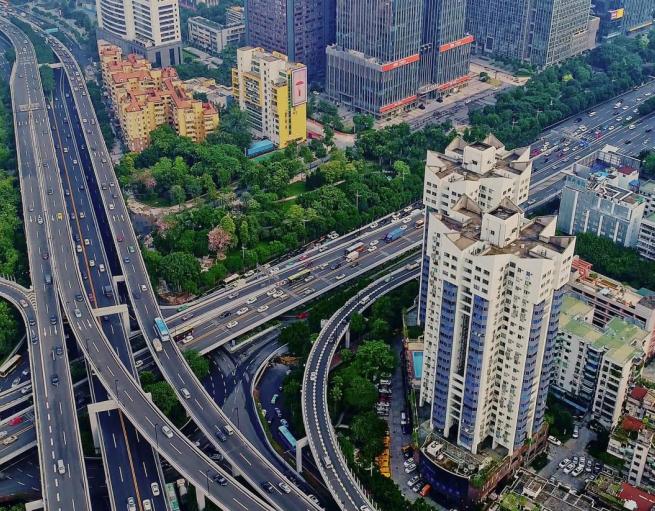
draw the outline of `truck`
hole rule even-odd
[[[394,241],[400,238],[403,234],[403,229],[399,228],[397,228],[387,233],[384,239],[386,243],[389,243]]]
[[[351,251],[346,257],[346,261],[350,263],[358,259],[360,254],[358,251]]]

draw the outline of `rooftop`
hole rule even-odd
[[[421,453],[434,464],[460,476],[473,477],[479,472],[487,468],[498,465],[507,455],[507,451],[501,448],[495,449],[487,448],[475,455],[470,451],[450,442],[434,432],[429,435],[421,449]]]
[[[591,307],[583,302],[571,296],[567,295],[564,300],[559,322],[559,328],[561,332],[567,333],[584,339],[598,350],[604,351],[606,357],[620,365],[628,364],[634,357],[641,357],[643,341],[649,337],[649,333],[632,324],[628,323],[620,318],[615,317],[602,329],[588,322],[584,318]]]
[[[570,488],[558,482],[552,483],[522,468],[517,474],[513,482],[507,486],[501,495],[499,509],[505,511],[533,510],[546,509],[553,511],[576,511],[607,510],[602,505],[589,496],[572,493]]]

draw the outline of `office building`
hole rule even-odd
[[[474,52],[492,54],[543,67],[554,64],[589,49],[593,48],[598,24],[598,19],[590,20],[591,0],[525,0],[508,2],[504,0],[468,0],[467,28],[474,37]]]
[[[245,27],[245,14],[243,6],[231,6],[226,9],[225,19],[226,25],[243,24]]]
[[[586,232],[609,238],[614,242],[629,247],[636,247],[638,239],[639,230],[645,209],[645,201],[642,196],[633,192],[634,186],[638,181],[639,160],[618,153],[611,145],[584,158],[564,171],[565,179],[560,201],[558,229],[569,234],[576,234]]]
[[[572,264],[572,270],[568,286],[571,293],[577,298],[592,306],[594,314],[592,321],[594,325],[603,328],[615,317],[621,318],[627,322],[649,332],[649,341],[643,349],[649,359],[655,354],[655,293],[646,289],[637,290],[596,272],[592,271],[592,265],[576,256]]]
[[[195,100],[179,78],[174,68],[152,68],[150,63],[143,57],[132,54],[123,59],[120,47],[102,44],[99,48],[100,61],[104,85],[111,99],[112,109],[120,124],[122,138],[131,151],[141,151],[149,145],[151,131],[164,124],[171,124],[178,134],[197,142],[204,140],[206,136],[218,127],[218,111],[210,104]]]
[[[495,448],[501,447],[511,454],[542,429],[547,394],[552,368],[552,357],[564,287],[568,280],[575,242],[575,237],[555,235],[556,217],[540,217],[530,220],[525,219],[522,210],[507,197],[485,211],[478,202],[464,194],[446,213],[427,209],[424,260],[421,286],[427,283],[424,341],[425,347],[420,402],[432,403],[431,424],[434,429],[475,454],[486,440]],[[463,161],[472,166],[488,164],[474,159],[476,148],[462,153]],[[426,172],[424,196],[428,195],[430,176]]]
[[[474,40],[473,36],[466,31],[466,19],[467,15],[466,0],[425,0],[422,23],[422,37],[420,51],[420,82],[419,95],[438,96],[459,87],[468,81],[471,46]]]
[[[236,47],[241,46],[245,35],[245,24],[220,25],[214,21],[198,16],[188,18],[188,37],[189,43],[198,48],[214,54],[219,54],[228,46]]]
[[[181,33],[178,0],[96,0],[96,5],[98,24],[97,33],[98,41],[103,40],[120,47],[125,54],[134,53],[140,54],[157,67],[173,66],[181,63]]]
[[[268,139],[281,148],[293,142],[304,142],[306,138],[307,68],[303,64],[291,62],[282,54],[266,52],[263,48],[244,47],[237,50],[237,67],[232,70],[233,95],[240,108],[247,113],[251,130],[256,137]]]
[[[636,248],[641,256],[651,260],[655,260],[655,213],[643,218],[640,226],[639,235]]]
[[[326,93],[331,99],[352,109],[378,117],[385,117],[403,110],[416,103],[419,96],[435,96],[442,95],[462,85],[468,78],[469,54],[472,38],[465,33],[464,26],[466,6],[463,0],[378,0],[366,3],[337,0],[336,42],[327,48]]]
[[[653,13],[655,9],[655,5],[652,0],[593,0],[593,11],[600,21],[598,36],[599,40],[606,41],[618,36],[625,35],[629,35],[649,29],[653,24]]]
[[[288,56],[291,61],[302,62],[307,66],[310,83],[322,82],[325,76],[326,54],[326,47],[334,42],[335,32],[335,0],[245,0],[246,39],[247,44],[254,47],[260,47],[270,52],[277,52]]]
[[[632,381],[634,370],[643,362],[643,349],[650,341],[650,333],[617,317],[613,318],[603,329],[593,325],[593,307],[567,294],[564,298],[555,352],[556,367],[551,384],[553,392],[572,404],[584,414],[591,409],[593,417],[609,429],[618,423],[629,386]]]

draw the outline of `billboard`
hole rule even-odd
[[[460,39],[447,43],[440,45],[439,50],[440,53],[469,44],[473,43],[474,39],[473,35],[468,35]]]
[[[609,11],[610,16],[610,20],[617,20],[623,18],[624,14],[624,8],[620,8],[618,9]]]
[[[291,78],[292,86],[292,104],[294,107],[307,102],[307,67],[301,67],[292,70]]]
[[[381,68],[382,72],[387,72],[412,63],[419,61],[420,56],[418,53],[389,63],[383,64]]]

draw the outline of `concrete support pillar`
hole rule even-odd
[[[349,349],[350,347],[350,332],[349,325],[345,332],[345,348]]]
[[[205,494],[201,489],[197,488],[196,489],[196,493],[197,507],[199,511],[203,511],[205,509],[206,505],[206,499]]]
[[[307,437],[303,437],[302,439],[296,441],[296,472],[301,475],[302,472],[302,449],[306,446],[308,442]],[[319,462],[317,459],[317,463]]]
[[[45,509],[44,502],[42,499],[38,499],[40,500],[33,501],[25,504],[25,507],[26,511],[35,511]]]
[[[94,446],[97,452],[99,452],[101,448],[99,434],[99,427],[97,415],[100,412],[110,411],[118,409],[117,402],[111,399],[98,403],[92,403],[87,406]]]

